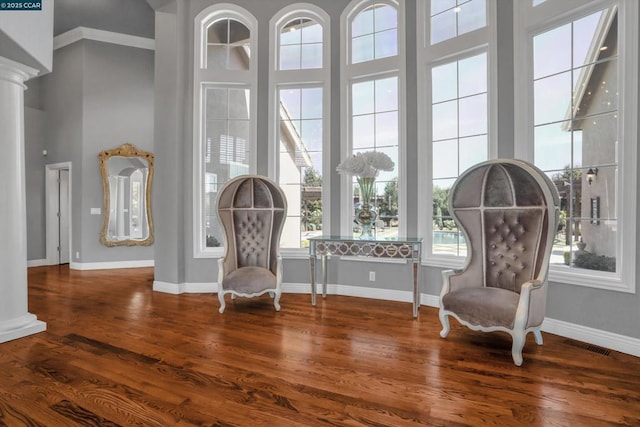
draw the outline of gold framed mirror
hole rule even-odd
[[[154,240],[154,231],[151,210],[151,190],[154,171],[154,154],[139,149],[129,143],[125,143],[115,149],[99,152],[99,160],[103,186],[103,221],[101,235],[101,243],[108,247],[119,246],[150,246]]]

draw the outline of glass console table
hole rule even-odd
[[[363,240],[353,236],[317,236],[309,239],[309,246],[312,305],[316,306],[317,299],[316,292],[316,259],[320,256],[322,272],[322,296],[326,299],[327,291],[327,256],[358,256],[382,259],[386,258],[403,259],[411,262],[413,269],[413,318],[417,317],[420,304],[419,271],[419,265],[421,256],[422,238],[404,238],[400,237]]]

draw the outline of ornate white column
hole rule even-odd
[[[28,312],[26,210],[24,138],[24,81],[38,74],[36,70],[0,56],[0,240],[0,343],[19,338],[46,330],[46,324],[38,320],[36,316]]]

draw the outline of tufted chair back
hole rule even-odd
[[[549,226],[555,224],[559,199],[554,187],[546,175],[531,165],[515,160],[505,160],[498,162],[492,161],[476,166],[458,179],[452,188],[449,203],[450,212],[466,236],[470,254],[466,269],[475,271],[478,277],[483,277],[483,286],[506,289],[519,293],[524,282],[534,279],[545,280],[555,230]]]
[[[541,326],[545,316],[548,267],[559,214],[559,197],[554,185],[546,175],[532,164],[516,159],[497,159],[478,164],[463,173],[454,183],[449,196],[449,211],[466,237],[468,253],[464,269],[442,271],[443,285],[441,293],[439,315],[443,328],[440,335],[445,338],[450,331],[449,316],[453,317],[469,328],[486,332],[501,331],[509,333],[513,337],[512,358],[517,367],[522,364],[522,351],[527,333],[533,332],[537,344],[542,345]]]
[[[219,218],[225,232],[225,245],[224,270],[227,275],[235,270],[245,267],[260,267],[270,270],[275,276],[277,272],[277,259],[279,252],[280,238],[286,215],[286,199],[280,187],[266,177],[251,175],[243,175],[228,182],[218,196],[217,210]]]

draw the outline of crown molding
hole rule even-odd
[[[90,40],[149,50],[155,50],[155,40],[153,39],[113,32],[84,27],[78,27],[54,37],[53,45],[53,49],[56,50],[81,40]]]

